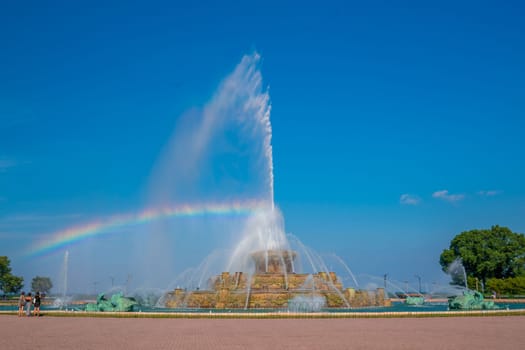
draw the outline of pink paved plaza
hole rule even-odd
[[[514,349],[525,349],[525,316],[493,317],[390,318],[386,319],[179,319],[52,317],[30,318],[0,315],[0,349],[138,349],[327,349]]]

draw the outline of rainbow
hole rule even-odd
[[[213,215],[224,216],[229,216],[248,215],[267,206],[266,202],[250,201],[244,202],[236,202],[225,204],[211,204],[191,205],[187,204],[176,206],[146,209],[138,213],[124,214],[117,214],[103,220],[96,220],[92,222],[68,228],[51,234],[33,244],[28,250],[27,255],[32,256],[40,255],[53,252],[91,237],[106,235],[115,232],[115,228],[148,223],[162,218],[183,217],[193,217]]]

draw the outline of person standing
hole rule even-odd
[[[25,305],[26,307],[26,316],[31,316],[31,312],[32,298],[31,292],[29,292],[26,297],[26,301]]]
[[[18,315],[19,317],[23,316],[25,303],[26,303],[26,299],[25,292],[22,291],[19,298],[18,305],[19,307],[18,311]]]
[[[40,292],[37,292],[34,298],[34,315],[38,317],[39,315],[40,317],[40,313],[41,297]]]

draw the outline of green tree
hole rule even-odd
[[[517,277],[504,279],[500,279],[492,278],[487,280],[486,289],[490,291],[495,291],[499,295],[525,295],[525,276]]]
[[[53,285],[50,278],[46,277],[37,276],[32,279],[31,286],[31,290],[35,292],[39,292],[47,294],[49,294],[49,292],[53,286]]]
[[[11,272],[10,261],[7,256],[0,256],[0,289],[6,294],[14,293],[18,293],[23,287],[23,278],[18,276],[13,275]]]
[[[525,235],[513,232],[508,228],[495,225],[488,229],[466,231],[459,234],[452,239],[449,249],[445,249],[440,256],[440,263],[444,272],[446,272],[449,265],[457,258],[461,259],[466,272],[467,276],[477,278],[484,283],[490,278],[508,278],[521,276],[525,276]]]

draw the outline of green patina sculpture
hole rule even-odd
[[[493,301],[485,301],[482,294],[476,291],[466,290],[461,295],[453,297],[449,297],[449,309],[454,310],[483,310],[496,309],[499,307],[495,305]]]
[[[423,305],[425,302],[425,298],[422,296],[407,296],[405,300],[405,304],[408,305]]]
[[[132,311],[134,306],[138,304],[134,298],[124,297],[122,293],[116,293],[111,296],[110,300],[106,299],[104,293],[98,295],[96,303],[88,303],[85,308],[86,311],[92,311],[90,312],[98,311],[102,311],[125,312]]]

